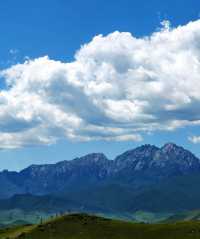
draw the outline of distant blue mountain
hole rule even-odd
[[[22,208],[21,199],[24,203],[29,194],[29,201],[35,202],[36,208],[38,203],[45,208],[45,200],[49,201],[46,205],[60,209],[73,208],[87,208],[99,211],[134,211],[138,210],[165,211],[169,211],[200,208],[200,194],[198,191],[198,185],[200,181],[200,161],[197,157],[187,150],[172,143],[167,143],[161,148],[151,145],[144,145],[135,149],[126,152],[118,156],[113,160],[107,159],[105,155],[100,153],[89,154],[83,157],[74,159],[70,161],[63,161],[55,164],[43,165],[33,165],[19,172],[14,172],[4,171],[0,173],[0,199],[12,198],[0,201],[0,209],[6,205],[9,209],[15,207]],[[18,195],[18,203],[11,197]],[[33,207],[31,204],[23,207]],[[52,195],[47,197],[44,195]]]

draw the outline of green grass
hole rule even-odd
[[[28,226],[21,226],[10,228],[1,229],[0,232],[0,239],[6,239],[17,238],[23,233],[27,233],[33,229],[33,228],[37,226],[31,225]]]
[[[200,239],[200,222],[195,221],[185,222],[166,224],[147,224],[126,222],[108,219],[103,218],[94,216],[90,216],[83,214],[75,214],[61,217],[47,222],[43,224],[32,226],[17,227],[12,229],[2,230],[0,232],[0,239],[12,238],[37,239]]]

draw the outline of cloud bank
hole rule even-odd
[[[74,61],[68,63],[52,60],[47,56],[27,61],[13,66],[0,72],[6,83],[6,88],[0,91],[0,148],[11,148],[54,143],[60,139],[87,141],[92,140],[105,140],[124,141],[129,140],[140,141],[145,133],[163,130],[174,130],[179,127],[183,127],[200,124],[200,20],[175,28],[171,28],[169,22],[165,21],[162,28],[151,35],[143,38],[137,38],[127,32],[114,32],[106,36],[100,35],[94,37],[91,42],[82,46],[80,50],[74,55]]]

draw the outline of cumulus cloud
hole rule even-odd
[[[110,140],[121,141],[128,140],[141,141],[143,134],[153,131],[168,130],[174,130],[179,127],[185,127],[193,124],[198,125],[200,120],[200,20],[172,29],[168,21],[164,21],[160,29],[147,37],[137,38],[127,32],[114,32],[106,36],[100,35],[94,37],[89,43],[82,46],[75,56],[73,62],[63,62],[52,60],[47,56],[30,60],[1,71],[1,76],[6,80],[6,88],[0,91],[0,147],[5,148],[23,147],[27,145],[48,144],[55,143],[58,139],[79,140]]]

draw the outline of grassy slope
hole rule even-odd
[[[20,226],[11,228],[3,229],[0,230],[0,239],[6,239],[17,238],[19,236],[23,233],[27,233],[37,226],[33,226],[31,225],[29,226]]]
[[[200,222],[188,222],[169,224],[156,224],[152,225],[148,224],[135,224],[121,221],[111,220],[93,216],[89,216],[81,214],[76,215],[71,215],[62,217],[38,226],[34,226],[24,227],[14,229],[10,229],[6,231],[0,231],[0,239],[5,238],[14,238],[37,239],[107,239],[105,238],[114,239],[146,239],[144,238],[153,239],[195,239],[200,238]],[[20,236],[18,235],[24,232],[26,232]]]

